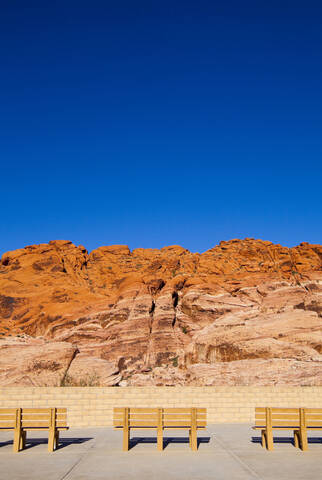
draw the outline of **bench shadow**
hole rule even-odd
[[[74,438],[72,437],[68,438],[66,438],[60,439],[58,447],[57,446],[56,451],[64,448],[72,444],[81,444],[86,442],[92,440],[92,437],[85,437],[81,438],[77,437]],[[27,437],[26,444],[24,450],[27,450],[36,446],[40,444],[48,444],[48,437],[46,438],[34,438],[28,439]],[[13,445],[13,440],[9,440],[4,442],[0,442],[0,448],[3,446]]]
[[[130,440],[129,449],[133,449],[136,445],[141,444],[157,444],[157,438],[155,437],[134,437]],[[184,444],[188,444],[189,446],[189,437],[163,437],[163,449],[165,449],[169,444],[173,443]],[[210,437],[202,437],[197,439],[197,448],[199,448],[199,445],[203,443],[209,443],[210,439]]]
[[[274,444],[279,444],[277,443],[286,444],[291,444],[295,446],[293,437],[275,437],[274,435]],[[316,437],[308,437],[308,443],[311,444],[317,444],[322,443],[322,438]],[[261,444],[261,437],[252,437],[252,443],[257,443]]]
[[[73,438],[66,438],[60,439],[59,444],[56,450],[59,450],[73,444],[82,444],[87,442],[93,439],[93,437],[75,437]]]
[[[4,441],[0,442],[0,448],[5,446],[12,445],[13,445],[13,441],[11,440],[7,440],[9,441]]]

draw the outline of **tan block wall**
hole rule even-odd
[[[307,407],[317,407],[322,408],[322,387],[225,387],[220,387],[0,387],[0,407],[68,407],[68,422],[71,427],[102,426],[112,426],[113,407],[118,406],[141,407],[207,407],[208,423],[252,423],[254,419],[254,406]]]

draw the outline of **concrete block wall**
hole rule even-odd
[[[71,427],[102,426],[112,426],[113,407],[189,407],[194,406],[207,408],[208,424],[225,423],[252,423],[254,419],[254,406],[307,407],[322,408],[322,386],[310,387],[279,387],[221,386],[219,387],[0,387],[0,407],[66,407],[68,411],[68,422]]]

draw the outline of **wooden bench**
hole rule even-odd
[[[62,430],[68,430],[67,421],[67,408],[23,408],[22,411],[21,421],[22,435],[23,438],[22,443],[22,449],[25,445],[27,431],[48,430],[48,451],[51,452],[57,448],[59,443],[59,432]]]
[[[295,446],[300,447],[304,451],[308,450],[307,430],[311,430],[322,429],[322,409],[314,408],[300,408],[300,429],[294,432],[294,440]]]
[[[296,433],[300,428],[300,408],[282,408],[260,407],[255,407],[255,425],[252,429],[261,429],[261,434],[262,446],[267,448],[267,450],[273,450],[273,429],[293,430],[294,434],[294,441],[296,445]]]
[[[189,442],[190,446],[193,451],[197,451],[197,430],[206,427],[206,417],[207,413],[206,408],[114,408],[114,418],[113,423],[115,428],[123,428],[123,451],[129,451],[130,433],[131,429],[140,429],[149,428],[157,430],[157,447],[159,451],[163,451],[163,431],[165,428],[180,429],[189,429]]]
[[[67,422],[67,412],[66,408],[17,408],[15,409],[0,409],[0,428],[3,430],[14,430],[14,437],[13,448],[14,452],[18,452],[25,447],[27,435],[27,431],[31,431],[48,430],[48,451],[51,452],[57,448],[59,441],[59,431],[68,429]]]
[[[255,410],[255,424],[254,429],[261,429],[262,446],[267,448],[269,450],[273,450],[273,429],[293,430],[294,438],[294,445],[300,448],[304,451],[308,449],[307,432],[308,429],[322,429],[322,409],[310,408],[283,408],[257,407]]]
[[[21,409],[17,408],[0,408],[0,431],[14,431],[13,451],[17,453],[22,446],[21,427]]]

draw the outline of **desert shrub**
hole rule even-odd
[[[99,376],[96,374],[90,374],[85,377],[84,377],[77,379],[67,374],[66,374],[64,378],[62,380],[60,386],[63,387],[73,387],[71,386],[80,387],[87,387],[100,386]]]
[[[178,367],[178,356],[177,356],[172,359],[172,363],[174,367]]]

